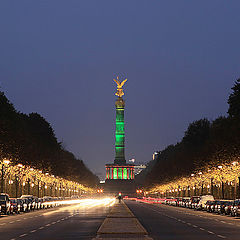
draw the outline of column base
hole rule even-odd
[[[105,183],[103,187],[104,187],[104,191],[105,193],[114,194],[116,195],[117,194],[120,192],[124,195],[135,194],[136,192],[136,185],[134,180],[132,179],[106,179]]]

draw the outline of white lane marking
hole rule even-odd
[[[3,223],[1,224],[0,225],[5,225],[7,223]]]
[[[225,238],[227,237],[220,235],[216,235],[221,238]]]
[[[28,218],[23,218],[25,220]]]
[[[41,227],[37,229],[39,229],[40,230],[45,228],[43,227]]]
[[[15,220],[19,222],[22,220]]]
[[[153,209],[152,210],[157,212],[163,215],[176,220],[180,222],[185,223],[190,226],[197,228],[199,226],[193,225],[190,223],[186,223],[185,221],[178,219],[174,217],[169,216],[164,214],[163,213]],[[208,232],[210,234],[211,234],[215,235],[216,233],[209,231],[203,228],[199,227],[200,230]],[[216,235],[221,238],[225,238],[227,237],[220,235]],[[190,215],[196,216],[198,215],[192,214]],[[222,223],[226,223],[227,222],[221,221]],[[220,222],[219,220],[215,219],[215,220]],[[205,218],[209,219],[207,217],[203,217]],[[231,225],[233,225],[232,223]]]
[[[28,234],[23,234],[18,237],[23,237],[27,235]]]
[[[51,225],[49,224],[44,225],[47,227]]]
[[[59,223],[61,221],[59,220],[56,222]]]
[[[11,238],[13,239],[9,239],[11,240],[15,240],[15,238]]]
[[[38,230],[34,230],[30,231],[30,233],[33,233],[37,231]]]
[[[10,221],[12,222],[8,222],[11,224],[15,222],[16,221]]]
[[[222,223],[227,223],[224,221],[219,221]]]

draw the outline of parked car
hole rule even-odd
[[[219,200],[215,206],[215,212],[219,213],[220,214],[224,214],[225,212],[225,208],[228,203],[230,200]]]
[[[27,205],[24,201],[23,199],[19,198],[17,198],[17,201],[20,206],[20,212],[26,212],[27,210]]]
[[[21,199],[27,199],[26,204],[27,202],[28,207],[28,211],[34,210],[35,206],[35,203],[33,195],[23,195],[22,194]]]
[[[25,212],[27,212],[31,210],[31,203],[29,199],[27,198],[20,198],[23,200]]]
[[[204,210],[208,212],[211,212],[212,210],[211,205],[215,204],[214,203],[214,201],[210,200],[208,200],[205,205]]]
[[[41,200],[40,199],[36,197],[34,200],[35,202],[35,209],[39,210],[40,208],[41,210]]]
[[[174,205],[174,206],[178,206],[179,207],[182,201],[182,197],[177,197],[175,202]]]
[[[20,205],[17,200],[16,198],[10,198],[11,212],[12,214],[14,212],[18,214],[20,213]]]
[[[218,213],[218,205],[220,205],[220,200],[215,200],[211,206],[212,212],[214,213]]]
[[[231,216],[240,216],[240,199],[238,199],[234,201],[231,213]]]
[[[1,213],[8,214],[10,214],[11,210],[11,207],[9,195],[5,193],[2,193],[1,192],[0,197]]]
[[[38,198],[40,209],[43,209],[44,207],[44,200],[42,198]]]
[[[232,200],[231,200],[227,202],[225,206],[225,210],[224,211],[225,215],[230,215],[232,210],[234,201]]]
[[[188,204],[186,203],[190,202],[190,197],[183,197],[180,205],[181,207],[185,207],[186,208]]]
[[[173,197],[169,197],[167,198],[166,199],[165,204],[170,205],[174,205],[174,203],[176,200],[177,199]]]
[[[198,196],[195,196],[191,197],[191,198],[189,207],[193,209],[197,209],[197,204],[199,203],[200,199],[200,197]]]
[[[196,209],[201,210],[205,209],[205,204],[206,206],[207,201],[213,201],[214,199],[213,195],[202,195],[202,197],[201,195],[198,203]]]

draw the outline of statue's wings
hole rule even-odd
[[[124,84],[127,80],[128,79],[126,79],[122,81],[120,85],[121,89],[122,88]]]
[[[118,86],[119,88],[121,86],[120,82],[117,80],[113,79],[116,83]]]

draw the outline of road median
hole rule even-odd
[[[93,239],[126,239],[143,239],[148,240],[152,239],[148,237],[148,233],[138,220],[123,201],[120,203],[116,202],[111,208],[109,212],[109,213],[97,232],[97,237]]]

